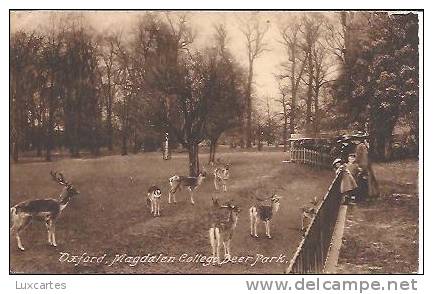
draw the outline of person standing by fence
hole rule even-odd
[[[355,193],[358,186],[354,178],[351,173],[348,169],[346,163],[342,163],[342,159],[338,158],[334,160],[333,164],[332,164],[335,170],[336,174],[337,175],[342,174],[341,176],[340,191],[343,196],[344,201],[347,205],[348,202]]]
[[[360,183],[359,178],[360,168],[357,162],[356,161],[356,157],[354,153],[352,153],[348,155],[347,171],[348,170],[356,182],[357,186],[350,197],[351,202],[352,201],[358,201],[361,196],[358,194],[362,191],[360,191]]]
[[[368,197],[373,198],[379,196],[379,190],[377,181],[372,167],[370,157],[369,159],[368,143],[365,135],[359,137],[365,139],[356,146],[355,155],[356,153],[356,161],[358,165],[361,170],[361,174],[363,177],[367,177],[367,185]]]

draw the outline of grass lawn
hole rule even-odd
[[[17,248],[15,238],[10,240],[11,272],[28,273],[260,273],[283,273],[301,238],[300,227],[300,208],[315,196],[323,196],[332,180],[333,173],[325,170],[314,170],[301,166],[280,162],[285,158],[282,152],[251,152],[218,153],[219,157],[232,162],[231,177],[228,193],[216,193],[210,176],[195,194],[196,206],[191,206],[186,190],[178,192],[176,205],[168,205],[167,200],[168,177],[175,174],[187,174],[187,158],[185,154],[175,154],[171,161],[163,161],[159,152],[125,156],[107,156],[98,158],[64,159],[49,163],[37,162],[11,165],[11,205],[27,199],[55,197],[60,193],[61,187],[52,181],[49,174],[50,170],[63,171],[66,177],[72,181],[81,193],[65,210],[58,220],[56,228],[58,248],[48,247],[45,225],[35,222],[21,235],[26,252],[20,252]],[[211,252],[208,238],[209,216],[212,195],[224,199],[233,199],[242,209],[232,242],[232,256],[250,256],[255,260],[257,254],[268,256],[286,255],[284,263],[262,259],[253,266],[249,263],[230,263],[219,266],[207,266],[194,262],[182,262],[178,259],[183,253],[193,257],[197,254],[209,256]],[[249,236],[249,220],[248,209],[254,201],[254,194],[265,196],[275,188],[279,188],[279,195],[283,196],[280,209],[271,226],[272,240],[264,239],[264,224],[259,224],[260,239],[254,239]],[[133,266],[126,262],[109,265],[117,253],[131,256],[162,255],[175,256],[176,262],[139,263]],[[148,187],[155,184],[163,189],[162,216],[157,218],[152,217],[145,201],[145,195]],[[101,263],[82,261],[78,264],[58,261],[62,252],[72,255],[106,256]],[[201,161],[206,162],[207,154],[202,154]],[[134,179],[131,184],[130,177]]]
[[[365,204],[349,207],[339,261],[338,273],[357,273],[361,274],[380,273],[412,273],[418,271],[419,224],[418,165],[418,161],[403,161],[373,165],[378,180],[382,197],[374,201]]]

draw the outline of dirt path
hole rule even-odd
[[[419,221],[418,216],[419,210],[418,183],[418,162],[412,161],[403,161],[376,165],[375,170],[379,183],[382,197],[370,202],[349,207],[345,227],[342,250],[341,249],[338,269],[338,273],[370,274],[379,273],[385,274],[390,273],[414,273],[418,272],[419,240]]]

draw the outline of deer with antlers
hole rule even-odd
[[[55,222],[74,196],[79,194],[79,191],[74,188],[71,183],[68,183],[65,179],[62,173],[54,172],[51,171],[50,173],[54,181],[63,186],[64,186],[63,190],[57,199],[52,198],[48,199],[44,199],[28,200],[15,205],[11,208],[12,222],[11,233],[15,233],[18,248],[23,251],[25,250],[21,242],[20,233],[34,220],[42,221],[45,222],[48,232],[48,243],[55,247],[57,246],[55,234]]]
[[[220,248],[222,242],[224,249],[224,258],[231,258],[231,249],[230,245],[238,219],[240,211],[239,207],[229,202],[223,205],[219,204],[217,199],[213,199],[213,218],[211,226],[209,230],[209,235],[212,252],[213,256],[219,263],[220,259]]]
[[[187,188],[190,194],[190,200],[192,205],[196,204],[195,203],[194,198],[194,192],[202,183],[206,177],[206,170],[205,172],[204,170],[199,173],[197,177],[175,175],[169,178],[169,184],[170,186],[168,198],[168,203],[171,203],[171,198],[173,198],[173,202],[176,203],[175,193],[183,187]]]
[[[258,220],[264,221],[266,232],[266,236],[271,240],[270,229],[270,224],[272,219],[279,210],[280,202],[281,197],[279,197],[273,192],[272,196],[265,199],[261,199],[257,197],[256,198],[260,202],[257,204],[252,206],[249,211],[250,213],[250,222],[251,230],[250,232],[251,236],[258,237],[257,232],[257,224]],[[270,199],[270,205],[264,204],[263,202]]]

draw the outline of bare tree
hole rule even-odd
[[[283,72],[279,77],[281,79],[289,78],[289,86],[291,98],[290,99],[289,134],[293,134],[295,130],[296,120],[296,113],[298,101],[298,95],[300,88],[300,83],[305,70],[305,65],[307,60],[306,56],[302,54],[301,45],[301,28],[302,24],[297,20],[291,24],[287,25],[281,29],[280,33],[282,38],[282,43],[285,48],[287,56],[287,61],[282,64]]]
[[[252,143],[251,136],[252,104],[252,87],[254,71],[254,63],[267,49],[268,51],[267,45],[264,39],[266,33],[269,29],[269,21],[265,24],[262,23],[257,13],[255,13],[246,18],[241,20],[240,30],[245,38],[248,57],[248,77],[245,97],[246,103],[246,126],[245,124],[246,147],[250,148]]]
[[[325,47],[321,44],[317,44],[313,51],[314,75],[313,82],[314,102],[314,106],[313,129],[315,134],[318,134],[320,131],[320,115],[319,102],[320,92],[324,85],[332,81],[329,77],[329,75],[331,72],[331,65],[325,61],[330,56],[327,56],[327,51]]]
[[[320,29],[323,22],[323,18],[319,15],[307,15],[302,18],[302,28],[303,40],[302,49],[307,60],[306,65],[306,72],[307,78],[306,82],[307,87],[306,102],[306,119],[305,128],[308,134],[312,131],[312,121],[313,123],[312,107],[314,104],[314,89],[313,83],[315,76],[314,53],[320,34]]]
[[[209,87],[211,87],[209,100],[208,115],[206,126],[206,130],[207,136],[210,141],[209,163],[214,162],[218,141],[220,137],[224,132],[241,125],[242,121],[238,118],[243,115],[244,97],[244,92],[245,80],[243,70],[236,62],[226,47],[228,40],[227,28],[224,25],[221,24],[214,26],[215,30],[214,38],[215,40],[215,46],[206,53],[213,59],[213,66],[209,68],[210,74]]]
[[[100,41],[101,45],[100,55],[101,61],[101,81],[104,100],[104,104],[106,112],[106,116],[105,120],[107,143],[108,150],[113,151],[113,107],[114,103],[121,71],[116,60],[116,54],[119,35],[118,33],[111,33],[108,35],[102,36]]]
[[[271,98],[268,96],[266,96],[265,118],[264,127],[264,138],[269,146],[273,143],[275,142],[276,137],[276,133],[278,129],[278,125],[276,122],[276,118],[279,114],[280,113],[276,113],[271,110],[271,103],[270,105]]]

